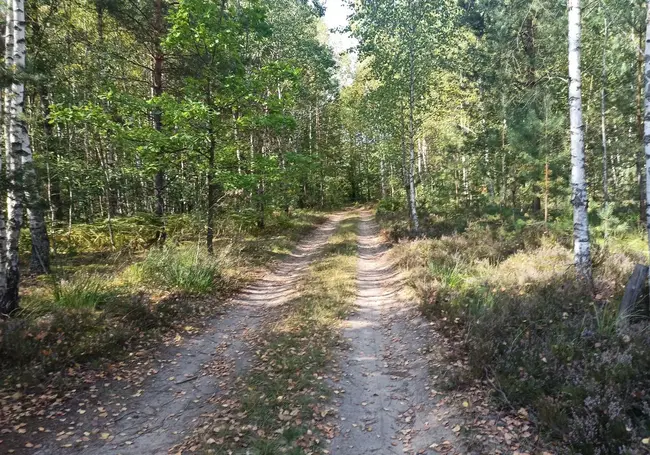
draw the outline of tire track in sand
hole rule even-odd
[[[444,453],[454,453],[458,444],[451,428],[454,424],[447,419],[444,407],[436,406],[437,401],[431,393],[427,357],[421,352],[428,344],[429,327],[412,306],[400,302],[398,296],[401,286],[399,278],[386,257],[387,246],[379,237],[379,228],[370,212],[363,212],[359,230],[358,296],[356,310],[347,321],[343,334],[349,346],[342,356],[340,368],[342,373],[338,387],[346,390],[339,402],[339,432],[331,444],[331,455],[356,455],[431,454],[438,453],[434,448],[450,449]]]

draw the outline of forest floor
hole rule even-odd
[[[336,213],[298,245],[292,254],[261,279],[238,292],[199,333],[176,338],[151,351],[139,353],[128,374],[90,383],[61,403],[57,412],[31,417],[0,435],[0,453],[52,455],[63,454],[146,454],[181,453],[246,454],[302,454],[329,453],[334,455],[468,453],[493,453],[523,453],[507,434],[528,429],[523,418],[501,416],[490,410],[481,387],[459,394],[438,387],[454,365],[449,364],[450,345],[402,294],[403,282],[386,257],[388,248],[370,211],[359,210]],[[289,320],[298,325],[298,335],[288,339],[285,324]],[[329,330],[332,334],[300,332],[318,319],[318,330]],[[483,440],[482,452],[472,452],[471,438]],[[273,440],[282,437],[285,445],[261,443],[257,439]],[[263,393],[250,405],[252,391]],[[336,299],[327,300],[329,289]]]

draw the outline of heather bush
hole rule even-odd
[[[470,223],[463,233],[399,243],[392,250],[393,261],[404,271],[424,313],[439,323],[441,328],[451,334],[462,332],[471,375],[476,378],[488,376],[498,392],[493,395],[504,407],[528,407],[531,418],[548,438],[556,440],[569,453],[592,455],[644,453],[642,440],[650,436],[650,332],[643,321],[623,333],[617,325],[617,311],[623,287],[640,255],[629,254],[624,242],[614,240],[595,248],[595,293],[578,285],[573,275],[572,256],[562,235],[550,229],[528,226],[510,229],[484,223]]]

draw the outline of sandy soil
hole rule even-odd
[[[400,300],[399,295],[402,284],[386,257],[387,248],[378,235],[378,226],[370,213],[364,212],[360,223],[359,240],[358,287],[357,310],[348,320],[343,334],[348,343],[347,351],[343,352],[339,367],[342,372],[339,389],[339,435],[331,442],[332,455],[363,455],[462,453],[454,432],[455,421],[447,417],[450,413],[437,398],[430,385],[428,358],[426,348],[434,335],[428,323],[420,317],[416,308]]]

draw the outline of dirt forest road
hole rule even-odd
[[[84,400],[82,408],[74,409],[79,403],[65,404],[72,411],[67,414],[61,433],[44,435],[29,427],[26,436],[35,431],[43,447],[39,450],[16,447],[15,453],[46,455],[71,454],[104,455],[162,455],[179,442],[197,426],[202,414],[210,411],[210,397],[227,389],[227,385],[233,382],[235,376],[246,371],[248,356],[245,336],[258,326],[261,316],[271,307],[280,305],[295,296],[296,285],[312,262],[316,259],[330,237],[348,213],[342,212],[333,215],[313,233],[299,244],[293,253],[264,278],[241,291],[227,306],[223,315],[210,322],[206,330],[178,346],[165,347],[156,353],[152,368],[156,372],[137,388],[114,382],[97,385],[97,389],[91,391],[90,403]]]
[[[163,455],[179,444],[199,426],[203,416],[213,411],[216,395],[228,396],[235,379],[248,371],[252,355],[248,336],[258,330],[271,309],[295,298],[303,278],[341,222],[349,217],[361,215],[358,227],[357,306],[344,325],[343,336],[346,341],[334,364],[332,377],[341,377],[333,386],[338,415],[332,416],[339,431],[334,439],[325,443],[323,450],[333,455],[369,455],[461,453],[452,428],[454,422],[447,418],[445,409],[432,393],[426,347],[431,343],[432,335],[429,325],[412,306],[402,303],[398,297],[403,284],[387,259],[387,247],[380,238],[378,226],[371,212],[357,210],[334,214],[298,246],[294,252],[263,279],[245,288],[224,307],[223,314],[210,322],[203,332],[169,346],[163,346],[142,362],[149,371],[148,377],[138,385],[112,380],[96,385],[64,404],[65,410],[57,419],[57,431],[43,432],[42,426],[51,428],[52,421],[36,419],[26,427],[25,440],[13,447],[16,454],[61,455]],[[37,442],[41,447],[25,448],[25,441]]]
[[[434,337],[429,325],[411,305],[400,301],[399,296],[402,283],[386,257],[387,247],[380,238],[378,226],[370,212],[363,212],[359,229],[359,246],[357,310],[348,320],[343,333],[348,349],[342,356],[340,368],[342,375],[338,388],[342,388],[337,395],[343,397],[339,403],[340,434],[332,441],[331,450],[332,455],[371,455],[460,453],[452,427],[454,422],[446,417],[448,411],[436,400],[430,385],[426,348]]]

